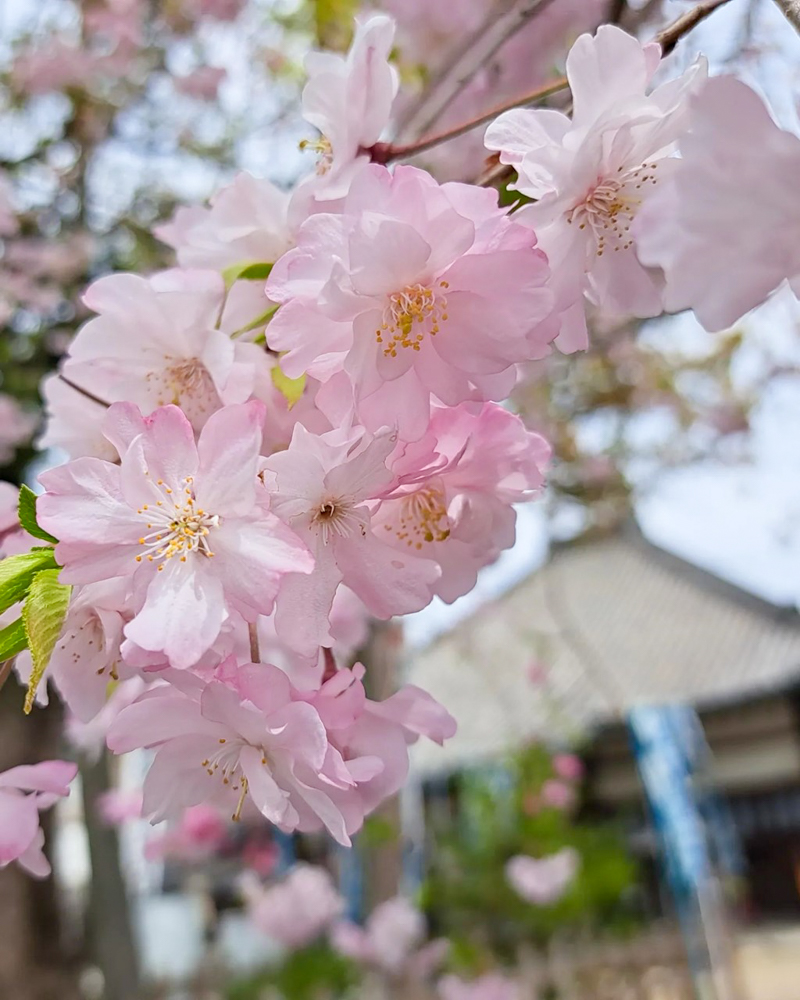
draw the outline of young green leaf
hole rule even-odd
[[[37,574],[31,585],[23,607],[22,617],[33,664],[24,706],[25,713],[30,714],[38,685],[48,665],[54,648],[63,628],[71,593],[71,587],[58,583],[59,569],[48,569]]]
[[[241,280],[261,280],[266,281],[274,265],[270,262],[251,262],[245,261],[240,263],[232,265],[225,269],[222,273],[226,288],[230,289],[235,282]]]
[[[53,548],[36,548],[28,552],[0,560],[0,614],[25,597],[37,573],[57,567]]]
[[[36,509],[37,498],[35,493],[23,484],[19,491],[18,516],[21,527],[35,538],[57,545],[58,540],[40,527],[37,520]]]
[[[21,617],[0,631],[0,663],[9,659],[27,647],[27,636]]]

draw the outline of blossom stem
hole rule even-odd
[[[82,395],[86,398],[107,409],[111,404],[78,385],[73,382],[60,371],[58,374],[59,379],[71,388]]]
[[[778,6],[795,29],[800,33],[800,0],[775,0]]]
[[[557,78],[527,94],[495,107],[489,111],[452,128],[407,144],[377,143],[368,150],[372,161],[384,165],[398,159],[404,159],[426,151],[487,124],[506,111],[536,103],[569,87],[566,76]],[[655,39],[661,46],[663,55],[669,54],[681,38],[715,10],[731,0],[706,0],[682,15],[659,33]],[[790,19],[800,27],[800,0],[776,0]]]
[[[251,663],[261,663],[260,643],[259,642],[257,627],[257,623],[252,622],[248,624]]]
[[[323,683],[333,677],[337,673],[337,668],[332,649],[328,647],[322,647],[324,660]]]

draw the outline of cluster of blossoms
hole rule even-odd
[[[182,209],[157,234],[175,249],[178,267],[146,277],[117,273],[94,282],[83,299],[94,315],[76,335],[60,373],[44,386],[50,413],[45,442],[68,450],[71,460],[42,474],[37,528],[56,539],[54,558],[72,597],[46,673],[81,724],[99,724],[112,752],[153,751],[141,808],[152,821],[175,820],[203,805],[233,819],[259,814],[283,831],[324,829],[345,846],[370,812],[402,786],[409,766],[408,746],[421,736],[442,742],[455,732],[455,720],[425,692],[407,685],[382,702],[367,697],[364,666],[353,661],[370,617],[384,619],[421,610],[436,596],[450,602],[472,589],[479,571],[515,542],[515,506],[542,491],[549,445],[503,405],[525,364],[586,346],[585,301],[608,313],[647,316],[690,305],[711,328],[730,323],[787,279],[798,287],[800,221],[789,185],[800,159],[800,141],[776,127],[753,92],[730,78],[708,81],[702,60],[678,79],[650,88],[661,53],[611,26],[577,39],[567,62],[574,111],[518,110],[501,115],[487,131],[487,146],[513,167],[528,204],[516,211],[501,206],[493,188],[439,182],[420,168],[372,162],[399,86],[391,63],[394,23],[380,14],[359,24],[348,56],[313,54],[304,99],[304,117],[320,131],[317,168],[290,193],[242,174],[203,208]],[[574,874],[575,859],[564,856],[546,873],[519,862],[510,873],[523,892],[557,895]],[[746,248],[732,239],[731,201],[754,218]],[[9,772],[3,780],[33,794],[54,792]],[[345,930],[341,939],[365,954],[373,945]],[[750,188],[754,175],[768,170],[777,182]],[[767,221],[780,212],[782,226],[767,239]],[[41,801],[15,796],[31,816]],[[31,839],[12,840],[28,859]]]

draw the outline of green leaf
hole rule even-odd
[[[52,548],[35,548],[29,552],[0,560],[0,614],[25,597],[37,573],[55,568],[57,565]]]
[[[267,325],[279,308],[279,305],[273,305],[243,327],[238,329],[231,334],[231,338],[235,338],[245,333],[250,332],[259,328]]]
[[[283,395],[286,399],[290,409],[294,406],[297,401],[301,398],[306,384],[306,376],[302,375],[296,379],[292,379],[285,375],[279,367],[276,366],[271,369],[272,380],[275,386]]]
[[[71,587],[58,583],[60,569],[48,569],[37,574],[30,587],[23,609],[22,616],[33,664],[24,707],[26,715],[32,710],[37,687],[48,665],[55,645],[62,631],[71,595]]]
[[[259,262],[245,261],[230,266],[223,270],[222,274],[226,288],[230,289],[234,283],[240,280],[249,280],[253,281],[262,280],[266,281],[270,274],[273,266],[272,262]]]
[[[27,647],[27,636],[21,617],[0,631],[0,662],[8,660]]]
[[[58,540],[39,526],[37,518],[36,507],[37,499],[36,494],[25,485],[22,485],[19,492],[18,515],[21,527],[35,538],[57,545]]]

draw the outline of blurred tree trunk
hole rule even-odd
[[[39,881],[31,878],[14,863],[0,871],[0,997],[4,1000],[79,1000],[78,983],[79,964],[75,940],[67,943],[63,916],[59,906],[56,879]],[[22,713],[23,693],[12,676],[0,694],[0,771],[23,763],[30,764],[60,756],[61,708],[55,701],[46,709],[36,709],[27,717]],[[52,858],[52,815],[46,812],[42,817],[46,835],[48,856]]]
[[[103,973],[105,985],[104,1000],[132,1000],[138,995],[139,975],[138,962],[130,912],[120,859],[119,842],[116,829],[101,822],[98,817],[97,800],[110,786],[108,755],[104,752],[96,762],[85,762],[81,768],[83,784],[84,813],[88,836],[92,873],[88,907],[87,931],[91,956]]]
[[[377,905],[397,895],[400,887],[402,873],[403,847],[399,796],[394,796],[379,807],[371,816],[385,828],[385,833],[364,849],[364,882],[366,894],[366,912],[370,912]],[[400,673],[403,642],[402,626],[397,622],[372,622],[370,638],[362,654],[362,661],[366,668],[365,682],[369,697],[376,700],[383,700],[396,691],[401,680]]]

